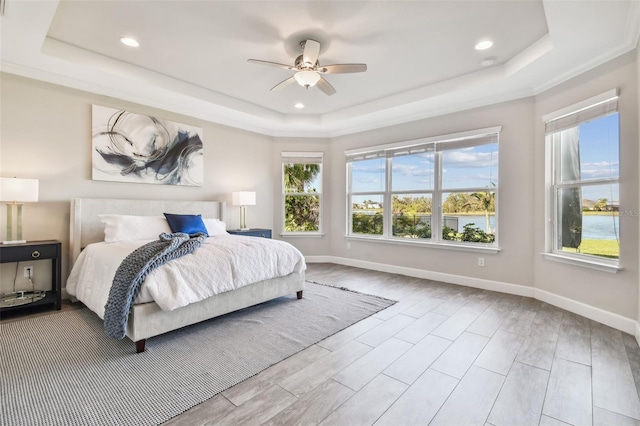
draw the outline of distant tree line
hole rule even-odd
[[[444,214],[467,213],[484,213],[486,223],[486,231],[476,227],[474,223],[466,224],[460,232],[447,226],[443,226],[442,233],[442,240],[490,243],[495,242],[495,236],[491,229],[490,222],[490,214],[495,212],[495,192],[491,191],[484,192],[464,193],[451,193],[445,200],[442,207]],[[431,225],[432,201],[430,197],[394,196],[392,210],[392,235],[398,237],[430,239],[432,234]],[[379,206],[378,202],[367,200],[359,204],[353,203],[352,228],[353,232],[374,235],[383,235],[383,223],[382,208],[367,209],[367,206]],[[356,210],[370,210],[365,213]]]

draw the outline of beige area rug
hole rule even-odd
[[[146,425],[159,424],[175,416],[315,343],[395,303],[389,300],[322,285],[307,283],[303,299],[297,300],[294,295],[284,297],[147,340],[147,351],[136,355],[135,346],[129,339],[115,340],[105,336],[102,321],[88,309],[71,310],[0,324],[0,384],[1,412],[0,425]]]

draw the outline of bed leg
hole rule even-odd
[[[301,290],[302,291],[297,291],[297,299],[302,299],[303,295],[303,291]]]
[[[136,346],[136,353],[140,353],[145,351],[145,347],[146,339],[142,339],[140,340],[135,342]]]

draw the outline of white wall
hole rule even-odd
[[[331,247],[325,254],[344,263],[357,265],[369,262],[410,269],[412,274],[438,273],[530,287],[532,292],[540,290],[631,319],[639,318],[639,233],[637,216],[620,217],[622,271],[612,274],[559,263],[543,259],[545,214],[544,129],[540,116],[616,87],[620,89],[621,163],[621,210],[638,211],[639,195],[638,103],[637,86],[639,77],[635,51],[631,52],[535,97],[332,139],[329,155],[325,162],[333,171],[328,185],[331,227],[327,229]],[[498,206],[500,253],[494,255],[361,241],[346,240],[346,197],[345,150],[486,127],[503,125],[500,137],[500,169]],[[485,268],[476,266],[478,255],[486,258]],[[306,254],[318,255],[322,252],[302,250]],[[305,143],[299,141],[300,150],[305,148]],[[349,241],[352,249],[346,248]]]
[[[331,254],[338,257],[382,263],[448,274],[466,276],[504,283],[533,286],[532,251],[533,200],[531,194],[534,164],[531,160],[533,149],[533,118],[534,106],[531,98],[507,103],[419,121],[354,135],[344,136],[333,140],[330,159],[334,168],[344,171],[331,180],[332,196],[332,241]],[[437,248],[405,246],[361,241],[351,241],[351,249],[347,248],[345,216],[346,208],[345,189],[346,185],[345,166],[345,150],[483,128],[502,125],[500,137],[499,168],[498,222],[499,242],[502,251],[496,254],[489,254]],[[479,255],[485,258],[485,267],[476,266]]]
[[[257,191],[257,206],[248,208],[249,222],[252,227],[272,228],[277,238],[281,230],[280,151],[321,151],[325,153],[324,172],[324,236],[286,238],[306,255],[360,262],[373,262],[422,271],[523,286],[531,291],[542,290],[631,319],[639,318],[639,237],[638,216],[620,217],[622,271],[615,275],[544,260],[540,254],[544,249],[544,136],[542,115],[616,87],[620,89],[621,159],[621,209],[638,210],[640,181],[638,166],[640,162],[637,85],[640,79],[635,51],[534,97],[332,139],[272,138],[109,98],[0,73],[2,118],[0,133],[0,175],[39,178],[41,183],[40,202],[26,206],[25,233],[28,239],[54,238],[63,241],[66,255],[68,241],[69,199],[76,197],[163,199],[222,199],[230,202],[230,191],[244,189]],[[347,249],[346,230],[346,197],[345,150],[493,126],[503,126],[500,138],[500,166],[498,212],[500,253],[488,254],[350,240],[352,249]],[[193,188],[99,182],[91,181],[91,107],[93,103],[124,109],[203,127],[205,148],[205,182],[203,187]],[[237,207],[228,207],[228,228],[238,227],[239,212]],[[14,274],[2,267],[3,286]],[[477,267],[477,256],[486,257],[486,267]]]
[[[274,222],[274,190],[273,145],[272,138],[135,104],[2,73],[1,79],[0,175],[35,178],[40,180],[39,202],[25,205],[24,236],[28,240],[57,239],[63,242],[63,278],[68,275],[67,265],[69,225],[69,203],[71,198],[81,197],[100,198],[222,200],[231,203],[230,192],[236,190],[255,190],[257,194],[257,205],[248,207],[248,219],[253,227],[273,228]],[[91,181],[91,104],[97,104],[150,115],[203,128],[204,160],[204,182],[202,187],[189,187]],[[2,292],[11,287],[15,265],[2,265]],[[237,228],[239,224],[239,208],[229,205],[227,209],[228,228]],[[47,277],[43,285],[49,284],[46,266],[41,275],[36,268],[36,278]],[[6,223],[4,205],[2,211],[2,224]],[[4,225],[1,231],[4,240]]]
[[[638,117],[637,121],[638,125],[638,138],[640,141],[640,41],[636,48],[636,85],[637,91],[638,113]],[[638,275],[638,294],[637,315],[636,319],[640,324],[640,272]],[[640,327],[636,326],[636,339],[640,345]],[[639,199],[636,205],[636,211],[640,217],[640,201]],[[640,166],[640,148],[639,150],[638,155],[638,160],[635,166]],[[640,266],[640,250],[638,253],[638,260],[637,262]],[[640,188],[640,179],[638,184],[638,188]],[[640,178],[640,173],[639,175],[639,180]]]
[[[635,53],[631,52],[548,91],[536,97],[535,122],[535,146],[532,161],[536,164],[533,187],[535,215],[532,225],[537,231],[534,238],[534,255],[532,259],[535,273],[534,284],[536,288],[575,300],[632,319],[637,318],[638,300],[638,260],[639,252],[638,217],[620,215],[620,263],[624,269],[616,274],[588,269],[547,260],[540,255],[544,250],[545,201],[544,150],[544,126],[541,116],[614,88],[619,88],[620,144],[620,211],[637,210],[639,199],[638,172],[638,112],[637,77]]]

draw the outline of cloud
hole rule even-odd
[[[354,175],[353,181],[356,183],[366,184],[371,183],[379,183],[380,181],[376,176],[366,175],[360,175],[356,177]]]
[[[352,166],[352,173],[384,173],[385,169],[385,164],[384,162],[377,164],[373,164],[365,165],[355,162],[354,162]]]
[[[589,162],[581,163],[581,179],[589,179],[612,178],[619,177],[619,162],[608,162],[605,161],[601,162]]]
[[[463,149],[444,152],[443,160],[444,165],[453,168],[476,168],[498,166],[498,152],[473,152],[473,148]]]
[[[433,169],[429,167],[420,167],[419,165],[401,164],[393,164],[393,170],[394,174],[401,174],[407,176],[433,176]]]

